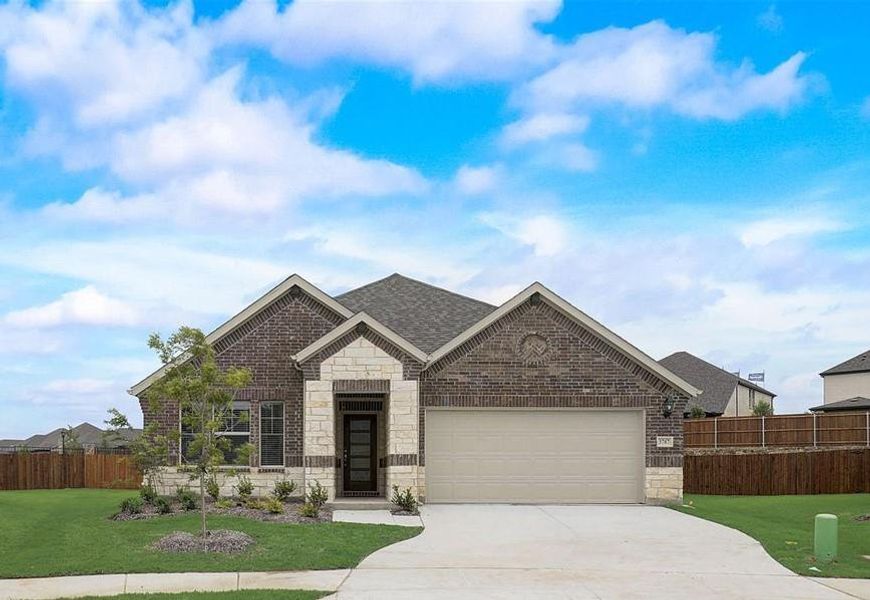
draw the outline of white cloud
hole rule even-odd
[[[570,242],[571,235],[567,226],[564,221],[552,215],[542,214],[525,217],[515,217],[503,214],[486,213],[479,216],[482,222],[525,245],[531,247],[535,256],[542,257],[551,257],[561,253],[567,248]]]
[[[454,183],[459,192],[466,195],[476,195],[490,192],[497,188],[499,181],[503,175],[501,167],[497,166],[484,166],[474,167],[467,165],[463,165],[457,172],[455,176]]]
[[[545,141],[555,137],[582,133],[588,126],[590,120],[586,116],[563,113],[539,113],[521,119],[505,126],[501,136],[502,143],[509,147],[522,145],[527,143]]]
[[[782,16],[777,11],[775,4],[771,4],[765,11],[758,15],[756,21],[758,26],[772,33],[780,33],[783,29],[784,24]]]
[[[613,103],[636,109],[667,107],[679,114],[695,118],[710,118],[733,120],[755,110],[785,110],[802,99],[808,86],[808,76],[797,74],[806,56],[800,51],[767,73],[758,73],[747,59],[737,68],[715,60],[716,38],[713,34],[692,32],[672,28],[658,20],[629,29],[612,27],[579,36],[575,42],[563,52],[564,58],[560,64],[529,82],[516,95],[515,100],[533,113]]]
[[[77,126],[92,128],[121,122],[155,109],[174,99],[182,98],[198,85],[209,49],[205,40],[192,23],[193,11],[190,2],[181,2],[167,10],[146,10],[137,3],[106,1],[102,2],[51,2],[37,8],[16,2],[0,7],[0,48],[6,59],[6,78],[11,86],[26,93],[46,111],[53,114],[71,112]]]
[[[555,49],[552,40],[538,31],[535,24],[550,22],[558,14],[561,4],[558,0],[521,0],[510,2],[430,2],[416,1],[384,4],[371,2],[334,3],[301,0],[294,2],[279,10],[274,1],[247,0],[220,20],[213,30],[218,43],[247,43],[267,46],[276,57],[295,64],[314,65],[334,58],[406,69],[419,82],[438,82],[472,79],[493,80],[512,76],[532,66],[543,64],[553,56]]]
[[[139,323],[139,315],[135,309],[122,301],[104,295],[92,286],[87,286],[83,288],[63,294],[58,300],[44,305],[10,312],[4,318],[5,322],[18,327],[41,328],[75,324],[94,325],[108,325],[129,326]]]
[[[88,221],[110,223],[119,223],[150,220],[164,218],[172,213],[170,206],[159,197],[152,194],[144,194],[125,199],[119,192],[109,191],[97,187],[88,190],[74,203],[54,202],[47,205],[42,209],[43,214],[54,219],[77,221]]]
[[[748,247],[759,246],[765,246],[789,238],[802,237],[844,230],[845,226],[842,222],[821,216],[800,217],[781,217],[765,219],[752,222],[741,228],[740,239],[744,246]]]

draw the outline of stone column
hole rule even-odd
[[[390,383],[390,395],[388,405],[387,444],[387,468],[386,481],[388,498],[392,493],[392,486],[397,485],[400,489],[411,488],[415,495],[420,496],[418,443],[419,439],[419,402],[418,381],[394,379]]]
[[[662,504],[681,500],[683,493],[683,467],[646,467],[645,478],[645,490],[646,502],[654,504]]]
[[[305,493],[309,484],[319,482],[328,492],[330,501],[334,499],[336,494],[335,485],[336,478],[335,469],[335,412],[332,387],[332,381],[309,380],[305,382],[303,435]]]

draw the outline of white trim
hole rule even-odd
[[[255,316],[285,294],[295,286],[328,308],[345,318],[349,318],[354,314],[334,299],[295,273],[277,285],[251,304],[207,335],[206,340],[209,344],[213,344]],[[138,395],[144,391],[167,371],[168,367],[163,366],[152,373],[144,379],[132,386],[127,392],[132,395]]]
[[[372,329],[376,333],[407,353],[422,363],[426,362],[427,354],[407,340],[364,312],[360,312],[291,357],[298,364],[303,363],[325,347],[349,333],[359,324],[364,324]]]
[[[609,329],[569,303],[538,282],[535,282],[485,317],[429,355],[427,368],[486,328],[518,307],[536,293],[540,294],[542,300],[614,346],[637,363],[669,384],[692,397],[698,396],[701,391],[662,366],[648,355]]]

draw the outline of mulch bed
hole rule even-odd
[[[861,522],[870,521],[870,514],[864,514],[854,517],[855,522],[856,521]]]
[[[209,497],[207,501],[207,510],[209,515],[236,516],[266,522],[291,523],[323,523],[332,521],[332,509],[326,506],[322,508],[318,517],[306,517],[299,514],[299,509],[302,505],[301,499],[292,499],[284,503],[284,512],[277,514],[261,509],[249,508],[237,500],[233,507],[225,508],[217,507]],[[141,513],[131,513],[119,512],[110,518],[116,521],[126,521],[148,519],[198,511],[198,507],[192,511],[184,511],[178,502],[172,501],[170,505],[171,512],[162,514],[157,512],[154,506],[145,504]]]
[[[243,532],[228,530],[210,530],[204,541],[200,536],[185,532],[174,532],[165,536],[153,544],[153,548],[161,551],[178,553],[185,552],[199,552],[238,553],[243,552],[256,542],[252,537]]]

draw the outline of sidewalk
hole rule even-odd
[[[280,589],[336,591],[350,573],[350,569],[283,572],[236,572],[135,574],[93,575],[0,580],[0,600],[45,600],[81,596],[108,596],[126,593],[143,593],[205,591],[229,591],[249,589]]]
[[[829,578],[811,578],[815,581],[821,584],[863,600],[870,600],[870,579]]]

